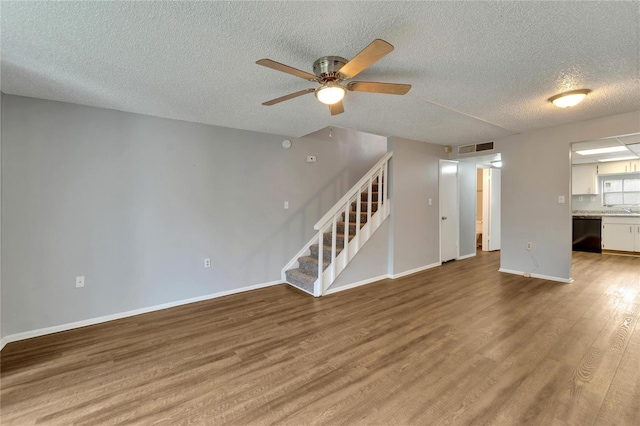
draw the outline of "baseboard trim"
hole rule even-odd
[[[50,327],[23,332],[5,336],[0,340],[0,351],[7,344],[13,342],[55,333],[120,319],[184,305],[226,296],[276,285],[284,283],[278,280],[220,292],[153,306],[133,310],[79,321]]]
[[[7,343],[9,343],[8,337],[10,336],[6,336],[1,339],[0,340],[0,351],[4,348]]]
[[[530,273],[530,278],[534,278],[552,281],[566,283],[571,283],[574,281],[573,278],[563,278],[552,276],[544,275],[540,274]],[[524,276],[525,272],[523,271],[519,271],[502,268],[499,268],[499,272],[507,273],[517,275]]]
[[[394,279],[400,278],[409,275],[413,274],[436,267],[441,266],[442,262],[437,262],[432,264],[417,268],[399,273],[397,274],[389,275],[389,278]]]
[[[477,256],[476,255],[475,251],[474,253],[469,254],[458,257],[456,260],[462,260]]]
[[[335,288],[330,288],[326,291],[324,295],[327,295],[337,293],[346,290],[365,285],[385,279],[391,278],[388,274],[385,274],[380,276],[364,280],[358,282]]]
[[[314,293],[302,288],[295,285],[291,283],[284,281],[284,285],[285,284],[297,290],[308,294],[315,297],[315,295]]]

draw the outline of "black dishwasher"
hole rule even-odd
[[[600,253],[602,252],[601,233],[601,216],[573,216],[573,238],[572,251],[578,251]]]

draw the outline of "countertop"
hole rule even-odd
[[[572,216],[583,216],[587,217],[589,216],[612,217],[640,217],[640,212],[634,210],[633,212],[629,213],[617,210],[612,210],[594,211],[590,210],[588,211],[582,210],[572,211]]]

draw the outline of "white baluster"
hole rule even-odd
[[[318,284],[319,288],[316,290],[317,296],[322,295],[324,291],[323,280],[323,268],[320,266],[323,265],[323,228],[319,229],[318,238],[319,245],[318,258]]]
[[[331,272],[330,279],[332,283],[335,279],[336,263],[337,237],[337,220],[338,216],[334,216],[332,223],[332,235],[331,258]]]

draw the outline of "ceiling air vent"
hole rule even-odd
[[[458,147],[458,154],[464,154],[478,152],[483,151],[494,150],[494,142],[492,141],[490,142],[461,146]]]
[[[476,152],[482,151],[493,150],[494,148],[494,143],[492,140],[491,142],[487,142],[479,144],[476,145]]]
[[[472,153],[476,151],[476,146],[474,143],[473,145],[459,146],[458,149],[458,154],[461,154]]]

